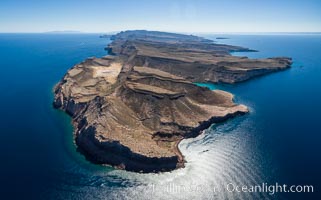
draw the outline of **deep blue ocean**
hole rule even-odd
[[[244,46],[260,51],[253,53],[233,53],[237,56],[247,56],[253,58],[260,58],[276,56],[288,56],[293,58],[294,63],[291,69],[256,78],[242,83],[231,85],[204,85],[213,89],[221,89],[234,93],[236,102],[248,105],[250,114],[235,118],[224,123],[214,125],[196,138],[182,141],[179,147],[187,160],[186,168],[171,172],[156,174],[140,174],[117,170],[92,164],[84,159],[77,151],[73,141],[71,119],[63,112],[52,108],[53,95],[52,89],[70,67],[90,56],[100,57],[106,54],[104,47],[111,41],[96,34],[0,34],[0,148],[0,199],[106,199],[304,199],[321,199],[321,35],[226,35],[229,39],[216,41],[221,43]],[[278,193],[272,194],[268,192],[228,192],[225,187],[229,183],[242,186],[260,185],[264,184],[313,185],[314,193]],[[206,37],[215,40],[216,35],[206,35]]]

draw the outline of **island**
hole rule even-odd
[[[101,38],[111,38],[113,36],[110,34],[104,34],[99,36]]]
[[[230,39],[228,37],[216,37],[217,41],[218,40]]]
[[[252,50],[247,48],[215,43],[211,40],[196,36],[154,31],[137,30],[135,31],[124,31],[110,37],[112,41],[106,48],[108,55],[100,58],[89,58],[71,68],[54,88],[54,107],[63,110],[71,116],[74,129],[74,138],[79,151],[89,160],[94,163],[113,166],[119,169],[144,173],[170,171],[184,166],[185,160],[178,147],[179,142],[185,138],[195,137],[214,123],[222,122],[230,118],[249,112],[247,106],[233,103],[233,95],[227,92],[219,90],[213,90],[195,85],[194,82],[233,83],[244,81],[257,76],[286,69],[291,66],[291,58],[283,57],[260,59],[232,56],[231,52]]]

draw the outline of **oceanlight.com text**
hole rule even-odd
[[[289,185],[276,183],[272,185],[270,184],[264,183],[260,185],[238,185],[231,183],[230,183],[226,185],[226,189],[228,192],[251,193],[259,192],[260,193],[267,193],[271,195],[275,194],[276,193],[282,193],[282,192],[286,193],[290,192],[291,193],[306,193],[313,192],[314,189],[312,185]]]
[[[197,192],[207,192],[211,191],[215,193],[223,192],[236,193],[266,193],[270,195],[273,195],[277,193],[311,193],[315,191],[313,185],[293,185],[281,184],[277,183],[271,184],[265,183],[253,185],[245,185],[232,183],[222,184],[219,186],[214,186],[198,184],[180,185],[178,184],[170,183],[165,185],[155,185],[153,184],[149,185],[151,188],[151,192],[161,191],[168,193],[174,193]]]

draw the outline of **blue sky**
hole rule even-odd
[[[61,30],[75,30],[85,32],[104,32],[117,31],[131,29],[142,29],[168,31],[183,32],[321,32],[321,0],[268,0],[264,1],[260,0],[164,0],[82,0],[55,0],[51,1],[41,0],[0,0],[0,32],[41,32]]]

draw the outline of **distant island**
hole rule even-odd
[[[286,69],[291,66],[291,58],[280,57],[260,59],[232,56],[229,52],[244,51],[252,51],[247,48],[214,43],[213,41],[198,36],[151,31],[124,31],[112,36],[112,42],[106,48],[108,55],[101,58],[89,58],[71,68],[54,88],[55,95],[53,104],[55,108],[62,109],[71,116],[73,120],[75,141],[80,152],[84,154],[87,159],[95,163],[110,165],[120,169],[137,172],[157,172],[168,171],[183,167],[185,162],[184,157],[178,149],[179,142],[185,138],[195,137],[200,134],[202,130],[209,128],[211,124],[224,121],[230,118],[247,113],[249,109],[244,105],[233,104],[233,95],[227,92],[219,90],[212,91],[205,87],[199,87],[193,82],[234,83],[244,81],[257,76]]]
[[[221,40],[226,39],[230,39],[227,37],[216,37],[216,39]]]
[[[101,38],[111,38],[112,36],[112,34],[104,34],[99,36]]]

